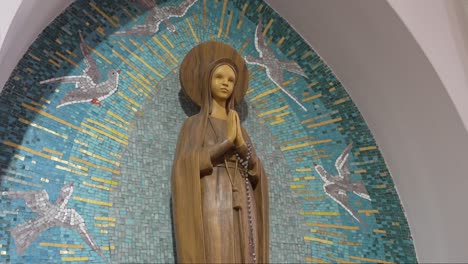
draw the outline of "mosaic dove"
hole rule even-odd
[[[101,75],[94,59],[90,53],[87,45],[83,37],[80,32],[80,37],[81,41],[80,46],[86,67],[83,71],[82,75],[58,77],[42,81],[39,84],[56,83],[54,82],[65,83],[74,83],[76,88],[76,89],[69,91],[61,100],[56,107],[58,108],[66,105],[87,102],[101,106],[101,101],[105,99],[117,91],[119,80],[120,70],[116,70],[112,69],[107,72],[107,81],[99,82]]]
[[[366,199],[370,201],[371,199],[367,192],[365,185],[361,182],[350,182],[350,172],[347,165],[349,158],[349,153],[352,147],[352,143],[350,143],[344,150],[337,159],[335,163],[335,166],[338,172],[338,176],[332,176],[324,169],[322,165],[317,165],[315,162],[314,165],[315,169],[324,182],[323,188],[326,194],[345,209],[352,216],[359,222],[363,224],[363,223],[359,216],[352,209],[349,204],[349,198],[346,192],[352,192],[362,198]]]
[[[250,64],[255,64],[260,66],[265,67],[267,75],[281,90],[301,107],[304,111],[308,111],[299,101],[293,94],[283,87],[283,70],[295,73],[302,76],[307,78],[307,76],[300,67],[297,63],[291,60],[281,60],[277,59],[272,49],[268,47],[266,43],[262,32],[263,28],[262,22],[260,21],[256,28],[255,37],[255,47],[260,57],[257,58],[249,55],[245,57],[246,62]]]
[[[159,28],[161,22],[164,22],[168,29],[170,31],[175,34],[179,34],[176,30],[174,25],[169,20],[169,18],[174,17],[182,17],[186,14],[188,10],[197,0],[186,0],[182,2],[179,6],[167,6],[159,7],[155,1],[151,0],[133,0],[142,6],[149,10],[148,14],[143,24],[134,25],[134,26],[127,30],[117,31],[112,35],[120,35],[145,36],[152,35],[158,32]]]
[[[45,190],[37,191],[12,191],[0,192],[0,195],[15,199],[24,199],[26,206],[39,215],[38,217],[16,226],[11,229],[11,234],[15,241],[16,250],[18,255],[22,255],[36,238],[43,232],[52,227],[63,227],[72,229],[77,231],[92,250],[99,254],[107,263],[108,261],[101,249],[90,233],[81,215],[73,209],[66,208],[69,200],[73,192],[73,183],[63,186],[60,192],[57,201],[53,205],[49,200],[49,195]]]

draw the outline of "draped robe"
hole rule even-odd
[[[245,181],[240,174],[241,165],[236,163],[234,152],[245,158],[248,150],[245,145],[236,149],[232,143],[226,140],[226,121],[210,117],[206,118],[200,113],[187,119],[181,129],[175,155],[172,176],[173,219],[175,234],[177,257],[177,261],[183,263],[244,263],[249,262],[249,247],[248,243],[249,229]],[[252,223],[257,263],[265,263],[269,261],[269,211],[267,179],[261,162],[252,150],[248,171],[250,189],[252,193]],[[247,133],[242,129],[243,136],[246,142],[251,143]]]

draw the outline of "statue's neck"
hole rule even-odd
[[[217,118],[227,120],[226,105],[226,101],[218,100],[217,100],[213,98],[212,103],[212,107],[211,116]]]

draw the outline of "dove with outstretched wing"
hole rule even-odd
[[[301,68],[296,62],[289,60],[281,60],[277,59],[272,49],[268,47],[266,43],[262,32],[263,28],[261,19],[256,28],[255,35],[255,47],[258,53],[259,53],[259,57],[254,57],[249,55],[245,57],[247,63],[261,66],[265,68],[267,75],[271,81],[277,85],[283,92],[295,102],[305,111],[307,111],[307,108],[299,102],[299,100],[289,91],[283,87],[284,78],[283,80],[283,72],[284,70],[295,73],[302,76],[307,78],[307,76]]]
[[[360,197],[370,201],[371,199],[363,183],[361,182],[350,182],[350,172],[348,168],[348,163],[350,155],[350,151],[352,148],[352,143],[350,143],[339,156],[336,160],[335,167],[339,174],[335,176],[330,175],[322,166],[315,163],[314,164],[315,169],[324,182],[323,188],[326,194],[346,210],[351,216],[364,225],[364,224],[360,218],[350,206],[349,201],[348,192],[352,192]]]
[[[89,49],[81,33],[79,33],[81,42],[80,43],[80,47],[86,67],[82,72],[82,75],[58,77],[42,81],[39,84],[57,83],[75,83],[75,88],[65,94],[56,107],[58,108],[67,105],[88,102],[101,106],[101,101],[105,99],[117,91],[119,80],[120,70],[116,70],[112,69],[107,72],[107,81],[99,82],[101,74],[94,59],[89,51]]]
[[[139,24],[135,25],[129,29],[115,32],[113,35],[122,35],[141,36],[145,36],[152,35],[158,32],[161,21],[165,24],[169,31],[175,34],[179,34],[178,33],[174,25],[169,20],[169,18],[176,17],[182,17],[186,14],[190,7],[194,5],[197,0],[187,0],[183,1],[180,5],[176,6],[167,6],[159,7],[155,1],[151,0],[133,0],[136,2],[148,10],[149,10],[143,24]]]
[[[36,238],[43,232],[52,227],[63,227],[75,230],[79,233],[84,241],[89,245],[91,249],[97,253],[108,263],[107,259],[94,239],[87,228],[84,220],[80,214],[74,209],[66,208],[69,200],[73,192],[73,183],[63,187],[55,204],[50,203],[48,194],[45,190],[37,191],[12,191],[0,192],[0,195],[8,197],[12,199],[23,199],[26,205],[35,213],[39,215],[38,217],[30,220],[25,223],[19,224],[11,229],[11,236],[14,237],[16,250],[18,255],[22,255]]]

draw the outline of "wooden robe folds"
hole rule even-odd
[[[172,175],[172,193],[173,215],[177,256],[177,263],[250,263],[249,238],[249,227],[252,227],[255,253],[257,263],[265,263],[269,261],[269,211],[267,178],[261,162],[252,150],[249,161],[248,172],[248,188],[245,187],[246,181],[241,175],[242,166],[237,161],[235,153],[246,159],[247,153],[246,144],[252,144],[246,131],[242,129],[242,135],[246,143],[237,147],[226,139],[226,121],[211,116],[211,102],[210,83],[212,71],[220,64],[230,64],[236,71],[236,83],[228,105],[230,110],[241,100],[245,93],[248,81],[247,70],[245,63],[238,53],[228,45],[216,42],[205,42],[192,49],[182,63],[180,76],[183,89],[190,98],[201,107],[200,113],[190,117],[185,121],[180,131],[174,159]],[[252,223],[248,221],[247,192],[251,194]]]

